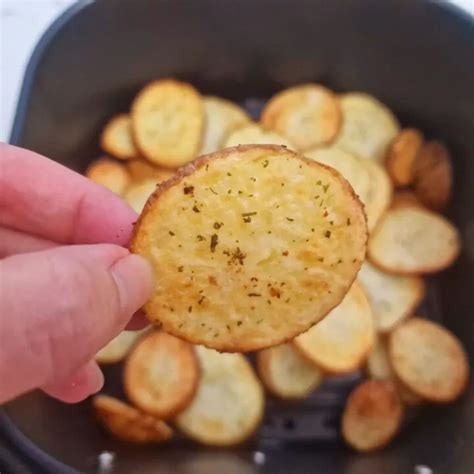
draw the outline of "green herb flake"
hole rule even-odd
[[[184,268],[184,266],[180,266],[179,268],[178,266],[178,272],[183,272]]]
[[[171,231],[169,231],[169,235],[171,236],[175,236],[175,233]]]
[[[241,326],[243,324],[241,320],[237,321],[237,326]]]
[[[287,217],[286,218],[287,220],[291,222],[295,221],[294,220],[293,218]]]
[[[214,191],[212,187],[207,188],[213,193],[213,194],[218,195],[218,194],[215,190]]]
[[[329,184],[329,183],[325,185],[323,185],[323,189],[324,193],[327,193],[327,191],[330,185]]]
[[[218,236],[217,234],[213,234],[211,237],[210,248],[211,252],[214,253],[216,248],[218,244]]]
[[[263,168],[266,168],[269,164],[269,160],[264,160],[263,164]]]
[[[227,176],[232,177],[232,174],[229,172],[227,172]]]
[[[192,209],[194,212],[199,213],[200,213],[200,211],[197,206],[198,205],[194,205]]]
[[[223,226],[223,223],[215,222],[213,225],[214,229],[218,230],[219,229]]]
[[[350,226],[351,225],[351,221],[350,217],[348,217],[346,222],[347,226]]]
[[[324,234],[325,237],[329,239],[331,236],[331,231],[327,230],[326,230]]]
[[[263,296],[259,293],[250,293],[249,292],[248,297],[260,297]]]
[[[199,234],[197,235],[197,239],[198,241],[202,241],[206,240],[205,237]]]

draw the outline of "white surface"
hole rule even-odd
[[[7,141],[9,136],[18,96],[25,68],[32,51],[40,37],[54,19],[68,7],[73,4],[76,0],[0,0],[0,141]],[[452,2],[463,7],[474,14],[474,0],[456,0]]]

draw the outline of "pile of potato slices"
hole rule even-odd
[[[129,112],[111,118],[101,134],[102,157],[91,164],[85,175],[122,197],[141,216],[132,247],[133,251],[160,244],[166,249],[178,241],[179,250],[160,254],[169,268],[184,276],[192,282],[196,268],[186,268],[190,256],[231,274],[246,259],[245,243],[262,249],[278,240],[288,245],[256,262],[268,266],[266,276],[288,270],[288,261],[295,264],[295,248],[301,255],[315,250],[308,238],[298,240],[300,228],[290,238],[280,232],[294,224],[295,214],[281,214],[277,207],[285,200],[294,207],[307,199],[305,178],[332,168],[339,173],[330,185],[343,187],[340,174],[349,182],[358,198],[341,200],[341,214],[332,217],[322,203],[321,214],[327,221],[314,219],[316,230],[321,230],[318,245],[332,232],[334,247],[323,245],[310,270],[321,272],[331,291],[337,278],[344,280],[336,297],[322,300],[326,308],[307,318],[307,307],[298,303],[298,294],[321,299],[320,289],[296,279],[301,291],[285,290],[289,280],[270,282],[263,290],[256,276],[250,280],[246,297],[235,302],[236,294],[220,297],[219,276],[207,278],[196,297],[182,288],[179,303],[165,310],[167,293],[145,308],[149,318],[163,328],[121,333],[96,355],[101,364],[124,363],[123,382],[127,402],[102,394],[93,400],[99,421],[116,437],[134,443],[159,443],[172,439],[175,429],[202,445],[231,446],[253,437],[265,412],[265,395],[297,404],[311,395],[332,378],[361,372],[367,378],[348,396],[341,420],[342,438],[358,452],[382,448],[400,432],[406,412],[422,404],[452,402],[461,396],[467,384],[470,366],[458,337],[426,315],[417,316],[429,283],[426,278],[451,266],[460,252],[459,230],[443,215],[452,194],[452,160],[446,145],[435,139],[427,139],[416,128],[402,128],[394,114],[375,97],[359,92],[337,94],[319,84],[296,85],[277,94],[266,103],[257,122],[241,107],[225,98],[201,95],[192,85],[172,79],[154,81],[142,89],[132,103]],[[218,233],[231,227],[220,205],[236,211],[235,202],[239,202],[239,225],[231,224],[239,243],[229,251],[228,261],[211,262],[228,234]],[[346,238],[325,225],[343,216],[355,238],[351,248]],[[186,236],[177,235],[177,228],[166,227],[174,215],[192,230]],[[367,254],[358,208],[359,199],[363,206],[368,228]],[[240,315],[234,327],[216,326],[220,312],[225,323],[235,311]],[[346,255],[356,256],[344,272],[335,272]],[[319,204],[324,198],[324,181],[312,196]],[[187,244],[191,238],[210,251],[206,254]],[[142,238],[145,233],[170,236],[152,241]],[[255,364],[240,352],[256,352]],[[291,164],[277,168],[275,155]],[[301,188],[289,185],[294,174],[301,182]],[[258,219],[275,202],[263,225]],[[214,228],[207,235],[200,231],[204,223]],[[247,206],[257,193],[260,198],[252,209]],[[301,317],[305,323],[291,328],[291,323]],[[286,221],[285,226],[273,227],[279,218]],[[212,324],[212,333],[198,327]],[[210,215],[200,205],[210,203]],[[254,234],[248,233],[249,224],[255,224]],[[213,173],[212,178],[203,177],[204,170]],[[257,307],[260,319],[250,315]],[[259,323],[266,331],[254,330]],[[193,317],[198,323],[186,326]],[[245,177],[247,187],[239,189]],[[258,148],[239,145],[264,145]]]

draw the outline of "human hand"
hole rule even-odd
[[[119,197],[59,164],[26,150],[0,144],[0,404],[32,389],[40,388],[52,396],[67,402],[76,402],[99,390],[103,383],[103,376],[93,357],[98,350],[124,329],[131,317],[149,297],[152,289],[151,270],[146,262],[126,249],[137,216]]]

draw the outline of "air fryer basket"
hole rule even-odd
[[[261,102],[280,89],[296,83],[312,81],[325,84],[337,91],[362,90],[377,96],[393,110],[404,125],[419,126],[428,136],[442,138],[453,152],[455,163],[455,195],[448,215],[460,229],[464,245],[462,256],[453,268],[430,281],[430,293],[420,312],[442,321],[462,339],[472,362],[474,351],[473,295],[474,283],[474,20],[456,9],[443,3],[414,0],[333,0],[180,0],[100,0],[79,2],[56,21],[39,44],[27,70],[11,138],[13,144],[30,148],[81,172],[100,152],[97,138],[102,125],[114,113],[126,110],[137,90],[150,79],[173,76],[193,83],[204,93],[220,95],[242,103],[255,112]],[[97,455],[105,449],[116,453],[113,473],[264,473],[314,472],[360,474],[373,473],[388,474],[411,473],[417,465],[429,465],[435,474],[471,474],[474,470],[474,387],[472,380],[467,394],[453,406],[423,408],[410,417],[402,433],[385,451],[363,456],[351,452],[341,445],[338,435],[339,414],[347,392],[359,377],[335,380],[303,404],[269,402],[266,420],[254,442],[233,450],[201,448],[181,439],[167,448],[130,447],[107,437],[94,422],[88,401],[76,406],[64,405],[36,392],[8,404],[0,414],[0,428],[9,454],[0,458],[14,472],[97,472]],[[121,393],[120,366],[106,368],[107,393]],[[256,450],[265,453],[265,462],[260,465],[254,461]]]

